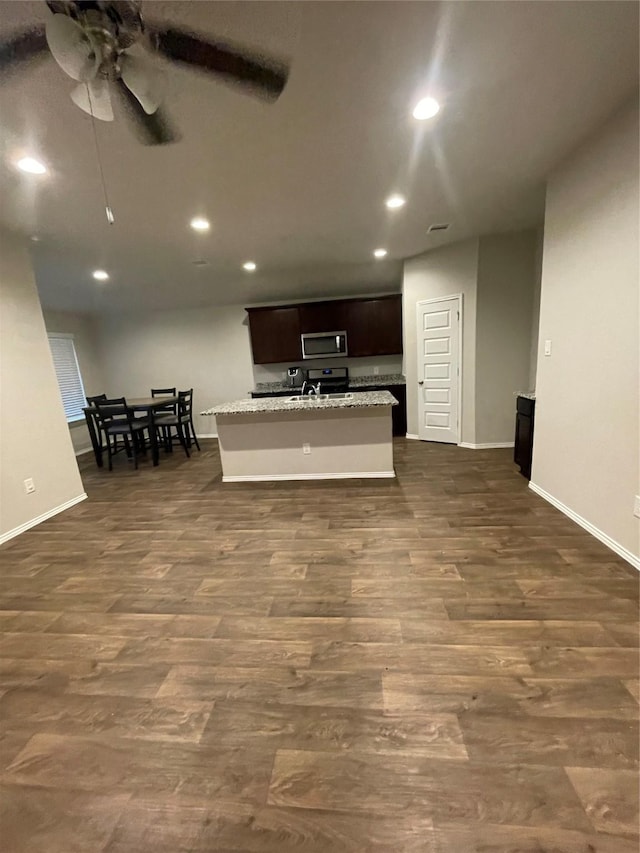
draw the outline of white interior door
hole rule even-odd
[[[461,295],[417,302],[418,393],[419,439],[457,444],[459,440],[460,403],[459,399],[460,381],[460,358],[462,299]]]

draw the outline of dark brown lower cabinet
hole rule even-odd
[[[531,476],[532,455],[533,447],[533,437],[535,414],[535,401],[518,395],[517,403],[514,454],[514,462],[520,467],[520,471],[528,480]]]
[[[407,422],[406,399],[406,385],[381,385],[375,386],[359,387],[353,391],[389,391],[397,400],[399,405],[392,407],[392,431],[394,436],[406,436]]]

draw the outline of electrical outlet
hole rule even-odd
[[[374,375],[379,375],[379,367],[377,366],[373,368],[373,371]]]
[[[308,455],[311,453],[311,447],[309,443],[303,443],[302,448],[303,450],[303,454]]]
[[[24,486],[26,494],[30,494],[36,491],[34,482],[32,478],[28,478],[24,480]]]
[[[640,518],[640,495],[636,495],[635,497],[634,504],[634,516]]]
[[[552,352],[552,342],[550,339],[546,339],[544,343],[544,355],[546,356],[550,356]]]

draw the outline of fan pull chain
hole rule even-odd
[[[95,119],[93,112],[93,106],[91,96],[90,87],[86,83],[89,103],[91,111],[91,117],[94,140],[96,151],[98,164],[105,205],[105,211],[107,220],[110,225],[114,224],[115,218],[111,207],[109,201],[105,178],[103,169]]]

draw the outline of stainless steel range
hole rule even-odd
[[[307,377],[306,386],[310,386],[318,393],[327,394],[347,391],[349,386],[349,372],[347,367],[337,367],[333,368],[312,368],[307,371]]]

